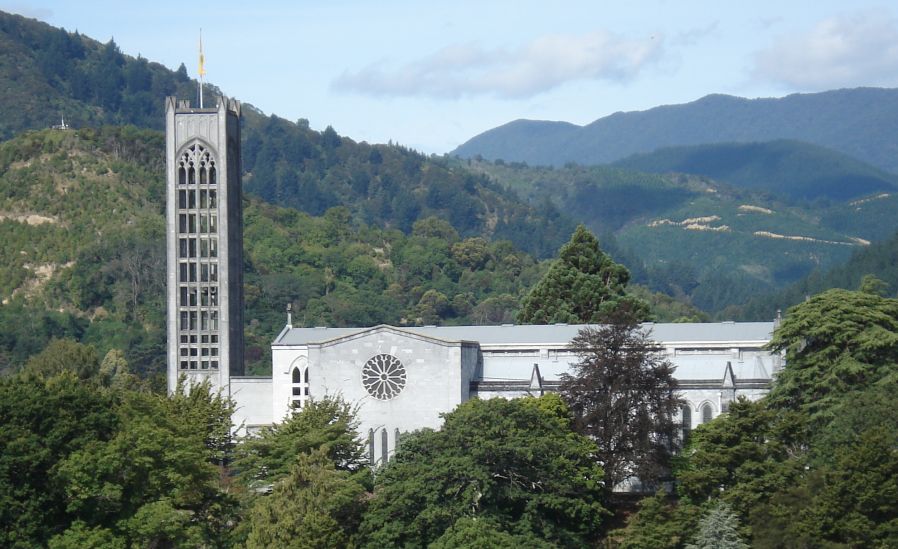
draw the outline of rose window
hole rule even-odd
[[[406,382],[406,371],[399,359],[389,354],[381,354],[373,357],[366,362],[362,370],[362,381],[369,394],[380,400],[389,400],[398,395],[404,387]]]

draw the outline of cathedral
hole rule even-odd
[[[402,433],[441,426],[441,416],[470,398],[511,398],[556,390],[561,377],[577,359],[566,347],[584,325],[544,325],[394,327],[385,325],[364,328],[292,327],[290,319],[272,343],[272,375],[263,377],[243,375],[242,225],[239,102],[221,98],[213,108],[192,108],[187,101],[166,100],[167,285],[168,387],[171,392],[182,375],[192,382],[209,381],[213,388],[231,397],[237,405],[233,420],[239,434],[248,434],[279,421],[310,400],[336,394],[358,408],[360,427],[372,465],[388,462]],[[739,395],[754,400],[765,394],[776,371],[782,366],[781,356],[766,350],[776,322],[644,324],[676,369],[674,373],[685,404],[679,414],[684,432],[719,415]]]

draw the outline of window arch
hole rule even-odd
[[[303,408],[310,397],[309,371],[307,357],[299,357],[291,366],[290,372],[291,390],[290,402],[294,409],[299,409]]]
[[[701,424],[707,423],[711,421],[713,417],[713,409],[710,403],[705,403],[701,409]]]

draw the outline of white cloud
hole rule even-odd
[[[357,72],[345,72],[332,82],[333,89],[378,96],[426,96],[448,98],[482,94],[513,98],[529,97],[549,90],[571,81],[596,79],[623,81],[633,78],[646,66],[660,57],[664,40],[658,35],[639,40],[627,39],[609,32],[598,31],[583,35],[544,35],[514,50],[485,49],[474,44],[453,45],[397,68],[372,65]]]
[[[888,13],[880,10],[873,10],[823,19],[807,33],[791,36],[781,36],[771,47],[756,53],[754,73],[757,78],[782,84],[794,89],[813,90],[870,85],[892,86],[898,84],[898,21]]]

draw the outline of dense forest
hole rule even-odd
[[[373,471],[368,467],[351,405],[332,398],[313,401],[281,423],[236,446],[228,436],[232,404],[200,385],[165,396],[149,390],[117,349],[102,355],[92,346],[58,340],[30,359],[20,373],[0,377],[0,544],[6,547],[434,547],[580,547],[663,548],[704,547],[891,547],[897,543],[898,438],[896,370],[898,363],[898,301],[877,295],[881,285],[869,280],[863,291],[830,290],[788,311],[771,344],[786,354],[787,362],[770,394],[756,402],[738,400],[721,416],[679,436],[676,455],[662,474],[671,488],[635,500],[609,491],[607,466],[620,457],[597,437],[584,437],[577,378],[560,395],[468,401],[445,416],[442,430],[406,433],[393,460]],[[591,342],[578,352],[585,365],[604,356]]]

